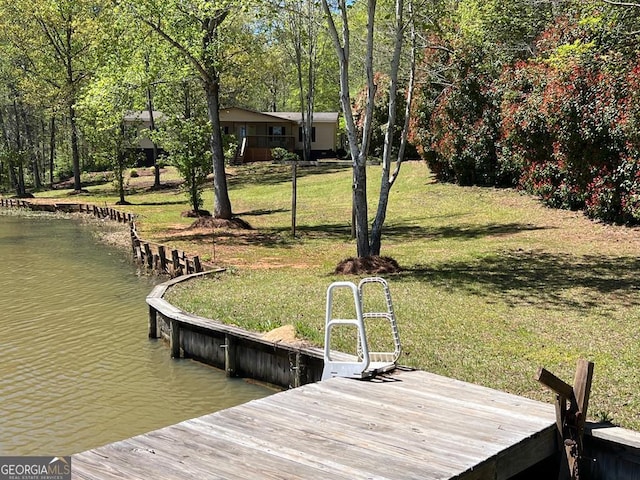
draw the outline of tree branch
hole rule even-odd
[[[618,6],[631,7],[640,8],[640,3],[630,2],[623,2],[611,0],[602,0],[606,3],[611,5]]]
[[[160,25],[153,22],[135,12],[134,14],[137,18],[148,26],[182,54],[194,67],[198,72],[202,79],[208,81],[210,80],[210,76],[204,67],[185,47],[166,32]]]

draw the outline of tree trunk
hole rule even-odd
[[[11,185],[16,191],[17,196],[20,196],[20,193],[18,185],[18,176],[16,170],[15,164],[10,160],[8,163],[9,174],[10,178]]]
[[[356,235],[357,257],[366,257],[371,255],[369,240],[368,215],[367,202],[366,177],[366,162],[357,162],[354,166],[354,182],[353,186],[354,192],[355,217]]]
[[[158,164],[158,149],[155,141],[151,138],[152,146],[152,152],[154,171],[154,188],[160,188],[160,168]],[[150,126],[149,130],[152,133],[156,130],[155,123],[153,107],[153,101],[151,89],[147,84],[146,91],[147,108],[149,112]],[[148,55],[145,59],[145,67],[148,74],[149,68],[149,60]]]
[[[394,134],[396,122],[397,106],[398,74],[404,34],[403,9],[404,9],[403,0],[396,0],[395,25],[395,36],[394,49],[391,64],[389,94],[388,119],[384,140],[382,160],[381,185],[376,216],[372,227],[371,238],[371,253],[374,255],[380,255],[382,229],[386,216],[390,188],[392,184],[389,180],[391,157],[393,149]],[[403,160],[398,157],[398,161]]]
[[[27,109],[23,107],[22,110],[23,123],[25,130],[25,151],[29,153],[31,170],[33,175],[33,184],[34,188],[39,189],[41,188],[41,183],[38,162],[38,149],[36,144],[33,126],[28,117]]]
[[[74,190],[79,191],[82,189],[81,178],[79,146],[78,144],[77,121],[73,98],[71,98],[68,106],[69,120],[71,132],[72,163],[74,175]]]
[[[22,198],[26,196],[25,179],[24,181],[23,149],[21,117],[18,107],[18,102],[15,98],[13,101],[13,105],[15,121],[15,147],[16,145],[15,154],[15,161],[17,161],[17,174],[14,168],[14,176],[15,180],[14,184],[16,189],[16,196]]]
[[[199,214],[200,207],[200,203],[198,193],[198,186],[196,178],[196,173],[193,168],[189,174],[191,178],[190,183],[190,189],[191,203],[193,210],[196,214]]]
[[[385,221],[390,191],[396,179],[403,161],[406,148],[410,122],[411,108],[415,83],[417,36],[415,27],[414,16],[413,0],[409,0],[408,5],[410,41],[410,65],[403,125],[397,157],[395,170],[391,174],[391,155],[393,143],[393,132],[396,122],[396,105],[398,78],[401,50],[403,42],[405,26],[403,20],[403,0],[396,0],[396,12],[395,47],[392,61],[390,90],[389,95],[389,120],[385,138],[383,157],[383,164],[380,193],[377,212],[371,231],[371,255],[380,255],[381,247],[382,228]]]
[[[122,205],[126,203],[125,200],[124,177],[126,155],[124,149],[125,127],[124,122],[121,122],[119,128],[119,138],[115,145],[117,158],[117,179],[119,198],[118,204]]]
[[[49,167],[50,185],[53,186],[54,180],[54,164],[56,144],[55,127],[55,117],[56,116],[52,115],[50,121],[50,130],[49,153]]]
[[[124,176],[124,156],[123,152],[119,150],[117,154],[118,157],[117,162],[118,163],[117,170],[117,178],[119,197],[119,204],[121,205],[125,204]]]
[[[212,129],[210,142],[213,160],[214,188],[214,217],[222,219],[232,219],[232,210],[228,192],[224,160],[223,143],[219,113],[219,84],[216,78],[205,81],[205,90],[207,102],[208,115]]]
[[[294,158],[292,166],[292,208],[291,206],[292,214],[291,218],[292,232],[292,236],[295,237],[296,235],[297,199],[297,160],[298,159]]]
[[[24,167],[23,162],[21,157],[18,163],[18,169],[16,189],[16,193],[19,198],[23,198],[26,197],[26,190],[24,174]]]
[[[351,107],[349,80],[350,36],[348,20],[348,6],[346,0],[339,0],[338,9],[341,15],[342,41],[340,40],[333,16],[334,9],[330,7],[327,0],[322,0],[323,9],[328,22],[329,32],[337,54],[340,71],[340,97],[341,105],[345,118],[347,135],[353,166],[353,213],[358,257],[365,257],[370,255],[369,232],[367,204],[366,177],[366,163],[372,124],[374,101],[376,90],[373,74],[373,40],[376,0],[368,0],[368,17],[365,64],[367,79],[367,101],[363,126],[360,138]]]

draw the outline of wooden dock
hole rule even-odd
[[[507,479],[557,452],[554,406],[422,371],[401,371],[379,379],[364,381],[336,378],[282,392],[232,408],[190,420],[142,435],[74,455],[72,461],[72,478],[77,479],[239,479],[362,479]]]

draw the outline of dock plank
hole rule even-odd
[[[283,479],[327,478],[338,479],[383,478],[396,479],[449,479],[506,478],[536,463],[555,451],[555,413],[554,406],[421,371],[404,371],[373,382],[336,378],[279,393],[232,408],[186,421],[152,432],[74,455],[72,463],[73,478],[81,480],[153,478],[159,480],[174,478],[187,479],[248,478]]]

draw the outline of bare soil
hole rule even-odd
[[[263,339],[277,343],[283,343],[295,345],[303,345],[308,344],[297,337],[296,334],[295,327],[292,325],[284,325],[265,333],[262,337]]]

